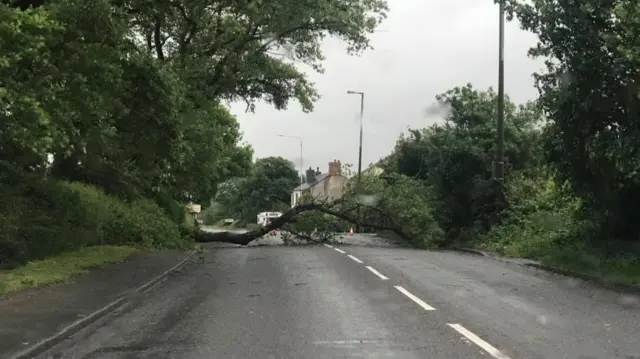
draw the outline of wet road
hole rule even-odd
[[[193,262],[153,291],[120,311],[108,316],[57,346],[39,358],[190,358],[431,358],[436,359],[459,358],[547,358],[551,359],[640,358],[640,307],[637,299],[496,260],[457,253],[419,251],[399,248],[367,248],[355,246],[314,246],[302,247],[262,246],[245,248],[231,247],[211,248],[203,263]]]

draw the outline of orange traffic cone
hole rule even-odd
[[[353,228],[351,228],[349,234],[351,236],[353,236],[354,235]]]

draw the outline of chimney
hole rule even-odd
[[[316,172],[315,171],[316,176],[320,175],[321,173],[319,169],[319,167],[317,167]]]
[[[341,174],[341,162],[334,159],[334,161],[329,163],[329,171],[328,175],[331,176],[340,176]]]
[[[315,180],[315,173],[314,171],[310,166],[308,170],[306,170],[306,182],[309,184],[313,183]]]

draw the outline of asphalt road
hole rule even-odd
[[[217,358],[431,358],[435,359],[462,358],[636,359],[640,357],[640,303],[635,297],[622,295],[556,276],[483,257],[444,252],[431,252],[394,248],[368,248],[357,246],[315,246],[301,247],[267,246],[243,248],[230,246],[210,249],[203,263],[192,263],[146,296],[63,342],[38,358],[103,358],[107,359],[146,358],[206,359]]]

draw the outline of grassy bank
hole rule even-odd
[[[30,174],[6,171],[0,191],[0,269],[8,270],[24,266],[30,262],[35,262],[84,248],[99,246],[126,246],[144,249],[187,248],[193,244],[189,238],[182,233],[181,228],[186,226],[183,206],[174,201],[166,200],[163,209],[154,198],[139,197],[127,200],[107,193],[101,188],[83,183],[62,181],[49,178],[43,178]]]
[[[474,247],[498,253],[508,257],[533,259],[549,266],[590,275],[612,284],[640,285],[640,247],[620,242],[595,237],[596,230],[592,224],[581,215],[582,203],[566,186],[559,185],[553,178],[533,178],[515,177],[508,185],[509,210],[505,211],[502,224],[494,227],[490,231],[473,242]]]
[[[573,245],[549,247],[537,243],[534,239],[524,240],[518,241],[510,241],[506,243],[487,243],[479,242],[474,245],[476,248],[493,252],[512,258],[524,258],[538,261],[542,264],[553,267],[596,277],[609,284],[620,284],[640,286],[640,254],[632,252],[625,252],[620,250],[615,253],[604,253],[594,248],[587,248],[583,246],[571,246]]]
[[[103,266],[110,263],[117,263],[136,253],[141,251],[136,248],[128,246],[93,246],[74,251],[64,253],[60,255],[41,260],[30,262],[26,265],[9,270],[0,270],[0,295],[6,294],[23,290],[27,288],[50,284],[66,282],[71,278],[75,276],[87,273],[89,269]]]

